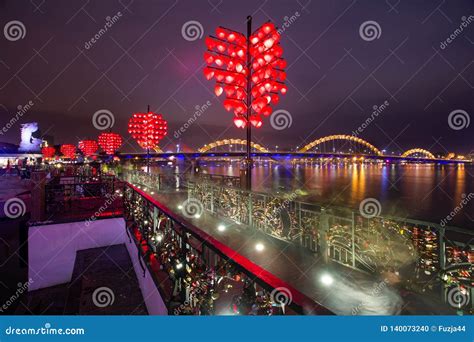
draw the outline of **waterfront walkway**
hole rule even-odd
[[[204,211],[199,218],[188,218],[182,215],[186,219],[221,242],[291,285],[300,291],[339,315],[378,315],[411,314],[423,315],[440,314],[456,314],[456,312],[441,301],[441,298],[429,291],[419,294],[402,289],[400,283],[404,274],[392,273],[377,277],[332,262],[328,264],[324,262],[320,256],[300,247],[278,240],[262,233],[227,220],[217,218]],[[154,194],[153,197],[177,213],[181,213],[178,207],[187,199],[187,192],[181,191],[177,192]],[[255,248],[259,242],[265,247],[261,252]],[[217,228],[222,224],[227,228],[223,232]]]

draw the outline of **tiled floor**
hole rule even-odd
[[[24,305],[20,305],[16,314],[47,314],[56,315],[67,314],[72,315],[76,314],[83,315],[148,315],[132,263],[125,245],[114,245],[105,247],[82,250],[77,253],[72,279],[70,283],[60,285],[30,292],[25,300]]]

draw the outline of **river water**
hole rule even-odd
[[[439,223],[444,219],[447,225],[474,230],[474,165],[397,164],[305,164],[293,165],[289,162],[280,164],[266,162],[262,162],[254,166],[252,184],[254,191],[277,192],[290,192],[299,189],[302,196],[298,199],[307,202],[348,207],[356,209],[365,198],[375,198],[381,203],[382,215],[399,216]],[[203,172],[239,176],[239,165],[235,163],[207,163],[202,165]]]

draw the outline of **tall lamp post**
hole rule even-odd
[[[219,26],[216,30],[216,36],[210,36],[206,38],[207,51],[203,54],[207,65],[204,69],[204,75],[209,80],[215,77],[216,83],[214,90],[217,97],[225,92],[226,98],[223,103],[226,110],[234,112],[234,124],[239,128],[246,128],[247,141],[246,139],[245,181],[247,189],[251,190],[251,170],[252,166],[251,143],[252,126],[259,129],[262,125],[262,116],[269,116],[273,111],[270,104],[277,104],[279,100],[279,93],[284,94],[288,91],[284,82],[286,78],[286,61],[282,58],[283,50],[279,43],[280,35],[272,22],[266,22],[252,33],[252,16],[247,16],[247,35]]]

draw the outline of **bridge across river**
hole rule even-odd
[[[295,152],[254,152],[250,155],[255,158],[266,158],[276,160],[289,158],[294,159],[331,159],[338,160],[336,159],[359,160],[369,160],[389,162],[401,162],[424,163],[455,164],[471,164],[472,160],[441,159],[443,158],[426,158],[405,156],[363,155],[359,154],[337,153]],[[214,158],[218,157],[227,158],[243,158],[246,156],[245,152],[228,152],[219,151],[215,152],[193,152],[185,153],[181,152],[151,153],[121,153],[117,155],[122,159],[132,159],[136,158],[145,159],[159,159],[180,158],[190,160],[201,158]]]

